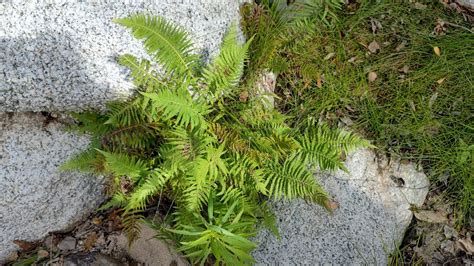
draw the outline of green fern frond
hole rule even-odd
[[[185,129],[182,127],[177,127],[169,131],[168,138],[168,143],[176,147],[181,152],[186,153],[193,154],[193,156],[189,157],[191,159],[203,154],[206,152],[207,147],[215,143],[215,140],[206,134],[202,133],[204,132],[198,128],[196,128],[189,130]]]
[[[105,159],[105,163],[106,171],[110,172],[117,176],[126,176],[130,178],[135,182],[139,180],[139,178],[145,175],[148,171],[148,167],[146,162],[142,160],[129,155],[125,154],[112,153],[100,150],[96,150],[101,153]]]
[[[206,179],[206,176],[199,176],[189,175],[187,178],[188,184],[187,188],[183,192],[183,201],[188,211],[196,211],[201,209],[206,202],[210,192],[210,190],[213,184]]]
[[[238,45],[238,35],[237,28],[234,24],[224,38],[223,44],[222,44],[219,56],[214,59],[211,65],[204,70],[203,74],[205,81],[214,97],[217,98],[230,93],[230,89],[238,84],[244,68],[244,62],[247,56],[247,51],[250,41],[243,45]]]
[[[346,170],[344,165],[340,159],[341,154],[337,149],[332,147],[326,143],[318,141],[317,136],[309,134],[306,134],[298,137],[299,143],[301,148],[298,152],[298,158],[307,164],[314,166],[318,166],[322,170],[336,170],[341,169]]]
[[[118,57],[118,63],[130,69],[131,73],[134,83],[139,89],[144,90],[142,89],[148,90],[148,86],[155,87],[156,85],[160,85],[164,82],[160,79],[159,80],[157,73],[152,69],[150,61],[143,59],[139,60],[134,56],[130,54],[126,54]]]
[[[128,211],[136,209],[139,210],[143,210],[145,207],[149,198],[157,194],[161,190],[162,190],[165,184],[170,177],[170,176],[165,173],[162,169],[155,169],[150,172],[149,176],[145,179],[141,185],[130,194],[127,204],[124,209]]]
[[[362,148],[374,147],[368,141],[362,138],[351,132],[340,129],[330,129],[327,125],[323,124],[324,125],[314,125],[306,129],[303,134],[306,135],[313,136],[313,140],[318,143],[325,143],[331,147],[339,152],[349,153],[357,149]]]
[[[207,105],[194,102],[188,92],[180,90],[175,92],[168,90],[164,90],[157,93],[143,93],[144,96],[151,99],[152,111],[152,117],[168,120],[174,119],[177,125],[181,126],[202,127],[206,127],[206,122],[203,115],[209,112],[208,106]]]
[[[309,171],[304,163],[296,156],[290,157],[281,164],[277,161],[269,164],[265,170],[265,176],[269,193],[270,196],[277,199],[284,198],[288,199],[301,198],[320,204],[322,204],[328,199],[328,195],[321,186],[317,183],[313,174]]]
[[[225,150],[225,145],[221,145],[217,148],[211,147],[213,146],[208,147],[206,154],[206,159],[208,166],[208,173],[211,180],[214,181],[218,180],[218,178],[227,175],[228,171],[225,161],[222,157],[225,153],[224,148]]]
[[[136,99],[132,101],[119,101],[109,102],[107,105],[107,109],[109,110],[108,114],[108,118],[105,122],[105,124],[109,124],[118,127],[128,126],[139,123],[144,123],[147,121],[145,115],[141,109],[141,103],[140,99]]]
[[[98,211],[101,211],[106,210],[112,208],[118,208],[125,207],[127,203],[127,197],[121,192],[116,192],[113,196],[108,202],[104,204],[99,208],[98,207]]]
[[[91,148],[87,150],[82,152],[70,159],[60,166],[59,170],[62,171],[74,170],[78,170],[84,172],[97,172],[97,162],[98,164],[97,151]]]
[[[144,45],[150,55],[152,55],[156,61],[160,63],[167,72],[171,74],[182,75],[189,73],[193,66],[196,62],[197,56],[192,54],[192,43],[188,37],[188,34],[182,28],[167,22],[165,18],[139,14],[127,18],[115,19],[114,21],[121,25],[131,29],[134,37],[144,41]]]
[[[105,122],[108,118],[107,116],[102,114],[91,112],[85,112],[83,113],[72,113],[71,115],[74,119],[78,121],[78,123],[70,128],[81,134],[91,134],[95,136],[100,136],[105,134],[114,128],[110,125],[105,124]]]

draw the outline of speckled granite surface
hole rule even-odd
[[[277,218],[279,230],[282,238],[281,242],[268,231],[261,231],[256,240],[261,244],[253,254],[259,265],[387,265],[388,256],[403,237],[404,233],[412,218],[409,204],[421,205],[427,195],[429,183],[425,175],[412,165],[393,162],[389,164],[384,161],[378,161],[372,151],[362,150],[348,157],[346,164],[351,174],[340,172],[330,175],[318,176],[322,185],[340,205],[332,215],[321,207],[300,200],[289,203],[279,202],[273,204],[273,208]],[[396,185],[404,183],[402,187]]]
[[[52,111],[63,113],[69,111],[78,111],[93,108],[102,109],[107,101],[128,97],[133,90],[127,70],[116,63],[115,58],[120,54],[131,53],[140,57],[145,56],[141,43],[133,39],[127,30],[113,23],[111,19],[141,12],[160,15],[184,27],[190,34],[195,43],[195,52],[207,58],[217,54],[223,36],[230,25],[238,20],[238,9],[240,0],[170,0],[148,1],[76,1],[54,0],[48,1],[0,1],[0,263],[12,251],[18,247],[11,242],[16,239],[30,241],[39,239],[50,231],[63,230],[95,209],[103,199],[101,181],[91,176],[75,173],[60,173],[56,168],[73,154],[88,147],[88,139],[64,131],[62,125],[56,122],[45,124],[41,114],[29,112]]]
[[[223,35],[231,24],[238,21],[239,0],[162,0],[158,1],[38,1],[17,1],[0,3],[0,112],[83,110],[89,108],[102,108],[106,101],[130,96],[132,90],[131,83],[126,78],[127,70],[114,62],[118,55],[129,53],[144,57],[142,44],[133,38],[127,30],[112,22],[113,18],[122,17],[139,12],[145,12],[155,15],[160,15],[175,23],[184,27],[190,34],[195,43],[196,52],[205,56],[217,54]]]
[[[18,247],[11,242],[15,240],[33,241],[41,238],[51,231],[62,230],[76,222],[92,211],[104,200],[102,179],[84,174],[57,171],[57,167],[74,154],[80,151],[88,145],[88,138],[78,136],[64,131],[64,127],[58,123],[44,124],[45,117],[40,114],[27,113],[19,114],[10,114],[0,113],[0,261]]]

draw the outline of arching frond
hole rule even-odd
[[[309,135],[303,135],[298,138],[301,148],[297,153],[300,160],[304,162],[313,166],[318,166],[322,170],[330,170],[345,169],[344,165],[340,159],[340,154],[337,149],[332,148],[331,146],[326,143],[322,142],[318,142],[315,136]]]
[[[188,211],[199,211],[206,202],[212,187],[214,184],[208,178],[206,170],[208,169],[207,165],[207,161],[203,159],[199,159],[194,165],[193,173],[186,175],[186,188],[183,192],[183,201]]]
[[[243,45],[238,44],[238,36],[237,27],[233,25],[225,37],[221,48],[220,53],[206,69],[204,69],[203,76],[204,74],[205,81],[214,97],[215,98],[231,93],[230,89],[238,84],[241,76],[243,72],[244,62],[247,56],[247,52],[249,41]]]
[[[206,122],[203,115],[209,112],[207,105],[194,102],[193,100],[187,91],[176,91],[164,90],[157,93],[143,93],[144,96],[151,99],[152,117],[159,117],[166,120],[174,119],[179,126],[206,127]]]
[[[168,22],[161,17],[139,14],[125,18],[115,19],[114,21],[121,25],[131,29],[134,37],[144,41],[144,45],[148,52],[157,62],[161,64],[166,71],[171,74],[182,75],[188,73],[195,63],[197,57],[192,54],[192,43],[188,37],[188,34],[180,27]]]
[[[135,189],[130,195],[126,205],[124,209],[126,211],[135,210],[133,209],[143,210],[145,207],[149,198],[157,194],[165,186],[166,181],[171,177],[161,169],[153,169],[140,186]]]
[[[118,57],[118,63],[124,66],[129,68],[131,72],[131,76],[133,77],[134,84],[141,90],[145,89],[146,90],[149,86],[154,87],[163,83],[161,79],[158,76],[155,70],[151,66],[150,60],[143,59],[139,60],[134,56],[130,54],[126,54]]]
[[[306,135],[312,136],[313,140],[318,143],[324,143],[330,146],[330,148],[337,150],[339,152],[349,153],[359,148],[373,147],[368,141],[362,138],[351,132],[340,129],[330,129],[327,125],[323,124],[324,125],[314,125],[306,129],[303,134]]]
[[[70,159],[60,166],[59,170],[63,171],[74,170],[78,170],[84,172],[96,172],[97,170],[96,168],[98,160],[97,156],[97,152],[95,149],[91,148],[78,154],[72,158]]]
[[[125,207],[127,203],[127,197],[121,192],[116,192],[109,201],[102,205],[98,210],[101,211],[106,210],[112,208],[118,208]]]
[[[296,198],[302,198],[319,204],[323,204],[328,199],[328,195],[320,185],[316,181],[313,173],[309,171],[304,163],[295,156],[291,156],[281,165],[276,161],[268,164],[267,168],[265,168],[264,173],[269,193],[270,196],[278,199],[281,198],[291,199]]]
[[[105,160],[105,167],[107,171],[112,173],[117,176],[126,176],[130,178],[135,182],[139,180],[139,178],[146,174],[148,171],[148,167],[146,162],[142,160],[129,155],[125,154],[112,153],[100,150],[96,150],[104,156]]]
[[[147,122],[146,116],[143,112],[141,108],[141,99],[136,99],[131,101],[118,101],[110,102],[106,105],[109,111],[108,118],[105,122],[105,124],[109,124],[118,127],[122,127],[129,126],[134,124],[143,123]]]

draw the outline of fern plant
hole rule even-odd
[[[142,40],[151,58],[161,67],[160,72],[152,67],[152,62],[129,55],[120,56],[119,62],[130,69],[136,86],[137,96],[127,101],[110,103],[105,113],[88,112],[74,115],[78,122],[74,129],[92,136],[91,147],[62,166],[64,170],[78,169],[109,176],[112,184],[112,198],[103,208],[121,208],[124,228],[132,242],[139,233],[139,225],[149,205],[167,202],[172,210],[163,219],[162,223],[154,225],[161,233],[175,239],[183,252],[194,263],[215,262],[229,264],[248,264],[254,262],[250,254],[255,245],[248,239],[256,234],[259,221],[270,221],[272,217],[266,204],[267,200],[301,198],[327,207],[329,196],[314,179],[312,168],[317,167],[326,170],[345,169],[340,160],[341,154],[370,144],[353,134],[310,123],[306,126],[295,129],[286,124],[288,118],[275,109],[267,108],[259,97],[240,98],[241,89],[240,82],[246,60],[250,42],[239,45],[236,27],[231,27],[224,39],[220,54],[204,67],[192,51],[192,43],[184,30],[160,18],[146,15],[135,15],[115,21],[130,29],[136,38]]]

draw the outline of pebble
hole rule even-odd
[[[74,250],[76,246],[76,240],[74,237],[68,236],[67,236],[58,244],[58,248],[63,251],[65,251]]]

